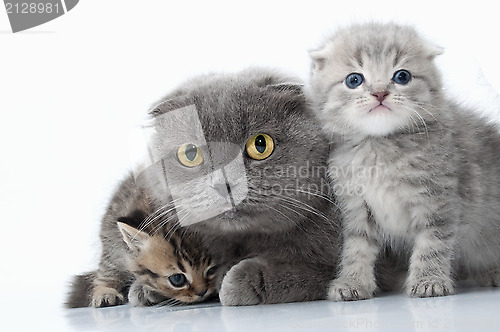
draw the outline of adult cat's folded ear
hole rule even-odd
[[[186,100],[186,96],[182,95],[180,96],[179,96],[164,100],[153,106],[150,110],[148,114],[153,118],[157,116],[161,115],[173,110],[179,109],[183,107],[188,106],[190,102]]]

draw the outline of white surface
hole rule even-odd
[[[55,20],[22,33],[11,34],[6,13],[0,12],[0,172],[0,215],[2,219],[0,313],[4,331],[66,331],[78,321],[78,326],[87,328],[150,325],[152,330],[180,330],[184,320],[199,324],[206,321],[233,330],[238,326],[252,330],[252,325],[291,327],[291,319],[300,319],[299,329],[307,324],[343,322],[358,315],[387,322],[416,318],[425,321],[427,313],[432,318],[444,310],[445,318],[470,318],[477,323],[487,316],[496,318],[491,302],[500,300],[499,292],[486,290],[443,299],[411,300],[398,296],[351,304],[315,303],[261,307],[200,309],[170,313],[161,310],[120,308],[95,311],[87,309],[70,313],[75,319],[65,319],[68,313],[60,310],[71,275],[94,268],[99,255],[98,228],[110,191],[129,166],[132,151],[128,143],[130,132],[139,125],[146,111],[157,99],[188,77],[200,73],[219,70],[235,71],[251,65],[279,66],[306,78],[309,66],[307,51],[317,46],[322,36],[339,25],[372,19],[412,23],[430,39],[446,48],[446,53],[439,59],[450,94],[472,104],[477,104],[498,119],[500,82],[500,22],[496,3],[492,1],[457,2],[453,1],[413,1],[403,5],[401,1],[254,1],[248,2],[222,1],[166,1],[82,0],[71,12]],[[207,330],[197,325],[192,330]]]
[[[217,304],[180,307],[142,308],[132,307],[128,305],[109,308],[96,309],[92,308],[55,310],[51,307],[30,306],[31,310],[20,310],[17,319],[12,321],[17,331],[52,331],[56,330],[71,331],[164,331],[224,331],[231,332],[254,331],[320,331],[324,330],[351,331],[500,331],[500,321],[498,309],[500,301],[500,289],[465,289],[458,295],[439,298],[412,299],[401,294],[385,295],[369,300],[339,303],[324,301],[243,307],[223,307]]]

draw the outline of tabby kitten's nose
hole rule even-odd
[[[390,94],[386,91],[382,91],[380,92],[376,92],[372,93],[373,96],[377,98],[377,100],[381,103],[385,100],[386,96]]]

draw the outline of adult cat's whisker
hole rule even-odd
[[[295,220],[285,215],[285,214],[275,208],[269,207],[279,213],[285,217],[289,220],[297,227],[302,231],[306,231],[302,225]],[[299,213],[295,210],[289,207],[282,204],[280,204],[278,205],[293,212],[298,214],[298,215],[303,217],[303,215]]]
[[[159,218],[161,218],[165,215],[175,210],[175,201],[177,201],[178,200],[173,200],[173,201],[166,204],[157,209],[156,211],[146,217],[141,224],[139,229],[142,230],[149,226],[153,223]],[[169,209],[165,211],[163,211],[165,209]]]
[[[167,224],[176,218],[178,218],[179,214],[184,212],[186,210],[184,209],[180,209],[182,210],[178,210],[177,213],[161,221],[158,225],[153,228],[152,233],[155,234]],[[177,224],[177,222],[174,226],[174,231]],[[167,237],[167,236],[170,231],[164,236]]]
[[[330,219],[324,214],[317,209],[303,202],[292,198],[287,196],[280,195],[276,195],[275,197],[290,204],[302,209],[326,220]]]
[[[326,195],[324,194],[320,191],[314,191],[316,192],[306,190],[302,190],[294,188],[285,188],[284,191],[291,191],[303,193],[324,199],[325,200],[330,203],[335,204],[335,202]]]
[[[292,190],[298,192],[304,193],[308,195],[312,195],[323,199],[334,206],[340,211],[342,210],[341,206],[340,206],[333,200],[328,196],[324,194],[320,191],[315,191],[315,192],[293,188],[286,188],[285,191],[288,190]]]
[[[165,240],[169,240],[172,235],[180,228],[180,226],[178,222],[177,222],[173,224],[170,229],[166,232],[164,236],[163,236]]]
[[[306,219],[315,225],[316,227],[321,228],[314,220],[310,218],[306,218],[306,216],[300,213],[295,209],[293,209],[290,207],[299,208],[306,211],[318,216],[331,223],[330,219],[323,214],[320,214],[315,211],[311,211],[310,209],[307,209],[295,203],[282,199],[283,203],[285,203],[291,205],[291,207],[286,206],[282,204],[280,204],[281,206],[286,208],[296,213],[304,219]]]
[[[291,218],[287,216],[283,213],[277,209],[271,206],[268,207],[281,215],[290,221],[294,224],[297,225],[296,221],[292,220]],[[281,204],[278,204],[281,206],[285,208],[289,208]]]
[[[291,211],[295,213],[299,216],[303,218],[302,220],[307,220],[309,221],[317,227],[320,228],[320,226],[315,222],[309,218],[306,218],[306,216],[302,214],[295,209],[291,207],[287,206],[283,204],[278,204],[282,207]],[[298,222],[294,222],[294,223],[297,227],[303,231],[305,231],[305,230]],[[285,203],[287,203],[286,201]],[[293,207],[295,207],[294,205]]]

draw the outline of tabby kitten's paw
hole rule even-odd
[[[266,291],[264,282],[263,271],[265,268],[265,264],[257,258],[253,258],[249,259],[246,259],[233,266],[227,273],[223,279],[219,296],[221,303],[226,306],[231,306],[254,305],[264,303],[265,299]]]
[[[102,286],[95,286],[94,290],[92,295],[91,306],[96,308],[113,306],[118,305],[124,304],[126,302],[124,296],[115,289],[113,288]]]
[[[496,268],[485,272],[478,273],[475,277],[476,280],[480,286],[487,287],[499,287],[500,285],[500,268]]]
[[[366,286],[361,285],[361,283],[345,278],[339,278],[331,282],[328,292],[328,299],[334,301],[351,301],[367,299],[372,298],[374,294],[376,287],[375,282],[371,283],[366,283]]]
[[[136,280],[130,288],[128,295],[129,303],[133,306],[152,306],[160,303],[166,300],[166,298],[157,293],[146,288],[141,283]]]
[[[412,297],[431,297],[444,296],[454,294],[454,288],[452,282],[449,278],[425,277],[412,282],[408,282],[407,290],[407,294]]]

